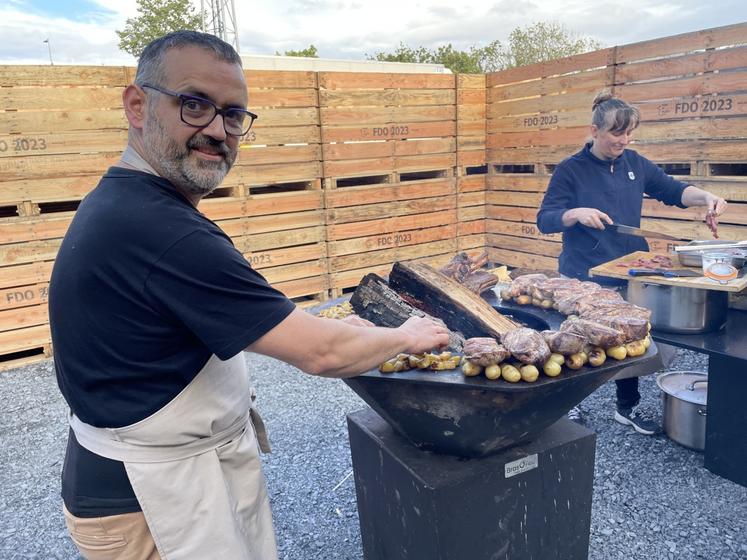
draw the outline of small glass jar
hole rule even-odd
[[[739,271],[732,264],[733,255],[725,252],[704,252],[702,255],[702,267],[704,276],[721,284],[726,284],[737,277]]]

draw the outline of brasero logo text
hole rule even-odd
[[[538,467],[538,454],[534,454],[518,460],[505,464],[505,478],[509,478],[527,471],[534,469]]]

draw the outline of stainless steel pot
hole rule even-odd
[[[628,282],[627,301],[652,310],[651,322],[652,328],[668,332],[688,334],[713,331],[722,328],[726,321],[728,309],[728,292],[696,288],[649,283],[636,280]]]
[[[671,439],[682,445],[693,449],[702,451],[705,446],[706,420],[707,414],[707,374],[699,372],[668,372],[657,376],[657,384],[662,391],[663,423],[664,430]]]

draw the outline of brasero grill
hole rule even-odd
[[[586,366],[576,371],[565,368],[560,376],[552,378],[543,375],[534,383],[510,383],[501,379],[493,381],[483,377],[465,377],[460,370],[440,371],[411,370],[406,372],[383,374],[376,370],[345,381],[365,402],[390,424],[393,429],[421,449],[465,457],[482,457],[532,439],[563,416],[573,407],[624,368],[653,360],[657,352],[653,343],[644,356],[617,361],[609,359],[600,367]],[[483,300],[486,306],[500,307],[505,315],[538,330],[556,327],[565,318],[555,311],[518,309],[503,305],[495,298]],[[430,290],[427,296],[427,313],[443,319],[450,329],[464,331],[464,317],[451,308],[439,313],[436,302],[442,299]],[[471,331],[464,336],[493,336],[493,333]],[[453,299],[442,300],[447,307],[453,304]],[[359,303],[356,312],[366,316]],[[448,284],[445,288],[450,291],[458,289]],[[356,308],[355,294],[352,306]]]

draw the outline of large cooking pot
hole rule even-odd
[[[651,321],[652,328],[667,332],[687,334],[707,332],[721,329],[726,323],[728,308],[728,292],[689,287],[658,284],[633,280],[628,282],[627,293],[627,301],[652,310]]]
[[[705,448],[705,442],[707,407],[707,374],[699,372],[668,372],[657,376],[657,384],[662,391],[663,419],[664,430],[671,439],[684,446],[701,451]]]

